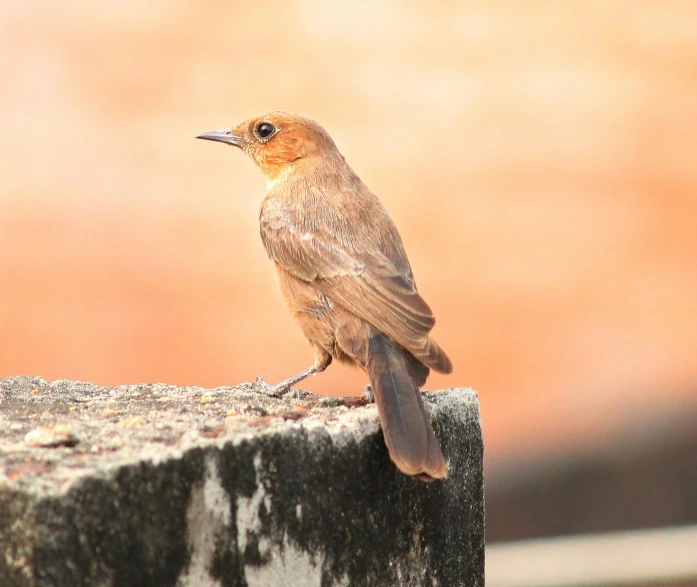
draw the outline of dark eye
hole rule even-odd
[[[256,131],[257,136],[261,139],[267,139],[277,131],[273,124],[267,122],[263,122],[257,126]]]

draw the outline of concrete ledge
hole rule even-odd
[[[402,476],[390,462],[379,429],[376,409],[357,397],[341,400],[305,394],[302,399],[270,399],[247,385],[209,390],[154,384],[110,388],[62,380],[50,383],[38,377],[17,377],[0,380],[0,586],[74,587],[115,586],[295,586],[484,586],[484,528],[481,433],[476,393],[459,388],[425,396],[451,470],[447,480],[427,484]]]

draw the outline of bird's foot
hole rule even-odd
[[[283,381],[275,386],[269,386],[262,378],[257,377],[256,383],[258,388],[264,393],[273,397],[280,397],[290,390],[292,386],[319,372],[317,368],[313,366],[297,375]],[[294,389],[294,398],[299,400],[302,396],[300,391]]]
[[[307,390],[303,390],[296,388],[291,390],[291,385],[286,381],[280,383],[275,386],[272,386],[265,382],[261,377],[257,377],[255,384],[260,391],[271,397],[280,397],[286,394],[287,392],[292,391],[292,398],[296,400],[302,399],[304,393],[311,395],[318,395]]]
[[[285,381],[275,386],[272,386],[265,382],[261,377],[257,377],[255,382],[258,389],[263,393],[272,397],[280,397],[290,390],[290,386]]]
[[[318,395],[311,392],[308,390],[303,390],[299,388],[295,388],[289,391],[292,391],[292,399],[298,400],[302,399],[304,394],[313,395]]]
[[[369,404],[370,403],[374,403],[375,397],[374,399],[374,394],[372,390],[372,387],[370,383],[367,383],[363,391],[363,395]]]

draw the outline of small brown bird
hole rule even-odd
[[[449,358],[428,335],[436,322],[430,308],[417,292],[415,281],[398,230],[381,203],[345,161],[327,132],[313,120],[286,112],[273,112],[244,121],[233,129],[206,132],[196,137],[239,147],[257,164],[267,180],[267,192],[260,209],[260,232],[265,247],[276,268],[279,286],[286,304],[314,349],[314,366],[270,389],[282,393],[298,382],[327,368],[333,359],[359,366],[368,373],[390,456],[402,473],[429,480],[446,477],[447,466],[418,390],[426,381],[430,368],[445,374],[453,371]]]

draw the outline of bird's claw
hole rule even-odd
[[[363,391],[363,394],[368,403],[374,403],[374,394],[372,390],[372,387],[370,383],[367,383]]]
[[[290,388],[286,385],[280,385],[272,386],[265,382],[261,377],[256,377],[256,384],[260,391],[272,397],[280,397],[286,393]]]

